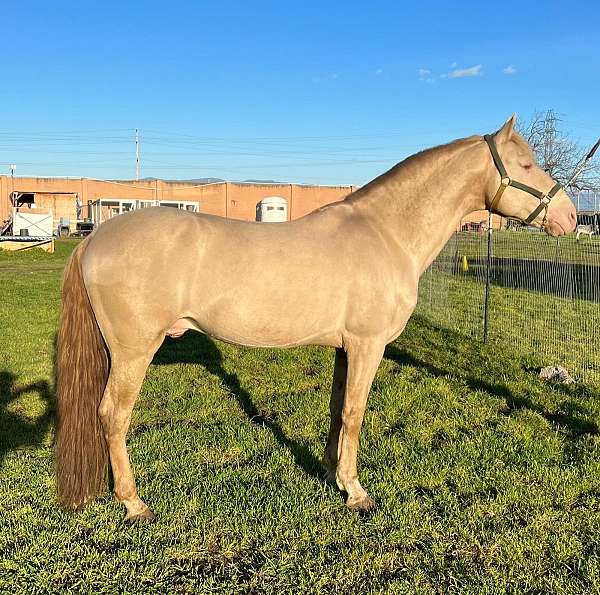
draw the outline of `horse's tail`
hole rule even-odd
[[[78,508],[91,500],[105,488],[108,464],[107,448],[98,414],[98,409],[106,384],[110,365],[107,350],[93,311],[83,280],[81,265],[81,258],[89,241],[85,240],[72,254],[65,268],[62,290],[62,310],[56,346],[55,372],[58,413],[56,445],[57,469],[57,490],[59,503],[69,508]]]

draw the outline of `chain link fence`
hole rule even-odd
[[[422,277],[416,313],[426,317],[436,324],[522,355],[527,355],[540,366],[563,365],[576,380],[600,385],[600,351],[597,346],[600,335],[600,237],[584,235],[578,240],[572,235],[557,239],[533,229],[520,228],[457,232]]]

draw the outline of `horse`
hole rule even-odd
[[[579,242],[580,236],[584,234],[589,235],[587,236],[591,239],[595,232],[594,230],[594,226],[592,225],[585,225],[581,224],[576,226],[576,241]]]
[[[65,268],[62,290],[62,310],[56,348],[57,431],[56,444],[58,502],[68,509],[78,509],[105,490],[109,461],[112,468],[114,497],[126,507],[126,520],[150,520],[155,516],[138,494],[125,442],[132,411],[148,367],[166,336],[177,337],[190,329],[237,345],[283,348],[308,344],[335,348],[329,430],[324,456],[325,478],[341,490],[351,511],[369,511],[375,504],[360,483],[357,468],[358,439],[371,385],[386,346],[401,334],[416,305],[420,277],[468,213],[485,209],[530,223],[557,237],[575,230],[575,208],[566,193],[536,164],[530,147],[514,129],[514,114],[494,135],[466,137],[411,156],[345,198],[292,221],[280,223],[248,222],[158,207],[123,214],[102,224],[74,250]]]

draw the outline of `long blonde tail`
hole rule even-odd
[[[69,508],[78,508],[94,498],[105,489],[108,466],[107,448],[98,414],[98,409],[107,382],[110,364],[107,350],[93,311],[83,280],[81,265],[81,257],[88,243],[86,239],[72,254],[65,268],[62,290],[62,309],[56,347],[55,380],[58,409],[56,452],[57,495],[60,503]]]

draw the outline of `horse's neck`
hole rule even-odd
[[[489,167],[483,143],[478,138],[471,138],[427,151],[400,164],[353,195],[352,202],[379,230],[388,240],[391,247],[412,259],[419,274],[425,270],[441,250],[466,214],[485,207],[484,187],[487,181],[486,171]]]

